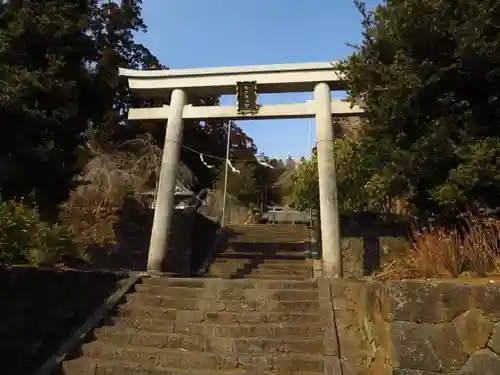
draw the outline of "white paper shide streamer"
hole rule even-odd
[[[242,173],[239,170],[234,167],[229,159],[226,159],[227,163],[227,164],[231,169],[233,173],[239,173],[237,174]]]
[[[203,155],[204,154],[200,153],[200,159],[203,164],[208,168],[210,169],[213,168],[213,165],[210,165],[204,160]]]
[[[202,153],[199,153],[200,159],[200,160],[207,168],[211,169],[215,166],[209,164],[206,162]],[[227,159],[227,163],[228,165],[231,169],[233,173],[240,173],[242,172],[234,167],[229,159]],[[274,169],[274,167],[268,163],[263,161],[264,160],[257,159],[257,161],[259,164],[268,168]]]
[[[257,160],[259,164],[268,168],[274,169],[275,168],[271,165],[259,159]]]

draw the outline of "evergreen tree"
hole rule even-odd
[[[356,3],[363,16],[364,37],[356,52],[340,66],[348,79],[350,96],[354,100],[361,99],[365,105],[367,122],[362,132],[362,148],[380,169],[371,174],[370,185],[382,196],[397,196],[407,198],[421,213],[453,215],[467,209],[475,211],[498,208],[500,193],[500,39],[498,35],[500,20],[500,2],[491,0],[478,2],[435,0],[411,0],[403,1],[387,0],[371,13],[361,1]]]
[[[91,38],[86,34],[88,7],[84,2],[74,3],[66,1],[24,1],[5,4],[1,15],[0,44],[0,157],[2,169],[0,173],[1,191],[3,196],[33,196],[42,208],[55,207],[66,195],[75,172],[77,146],[81,143],[81,136],[87,125],[87,119],[81,112],[88,98],[80,89],[89,77],[84,63],[86,58],[93,48]]]

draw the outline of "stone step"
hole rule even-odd
[[[233,244],[243,246],[247,246],[267,248],[278,248],[289,249],[295,247],[302,247],[305,245],[310,243],[310,239],[303,237],[295,237],[287,235],[281,236],[251,236],[228,238],[226,243]]]
[[[314,354],[322,354],[323,350],[323,342],[322,337],[308,339],[300,336],[284,336],[277,338],[246,337],[242,338],[224,337],[196,335],[189,335],[164,332],[160,333],[156,332],[145,332],[135,329],[119,329],[110,326],[97,328],[93,332],[93,338],[103,344],[113,345],[117,346],[124,345],[128,345],[140,347],[163,348],[167,348],[185,351],[196,351],[216,353],[283,353]]]
[[[251,243],[255,243],[263,245],[278,245],[285,244],[285,246],[289,246],[291,244],[299,244],[308,242],[312,241],[308,235],[281,233],[283,234],[275,233],[257,233],[248,233],[240,235],[227,237],[227,242]]]
[[[173,287],[166,288],[159,285],[138,284],[134,286],[137,293],[174,298],[179,298],[188,299],[193,298],[198,299],[202,298],[215,299],[219,301],[249,299],[255,299],[265,297],[274,300],[314,301],[318,299],[319,293],[317,289],[273,289],[251,288],[243,288],[223,286],[207,290],[203,288]]]
[[[235,227],[229,226],[229,233],[233,235],[239,235],[249,233],[279,233],[302,234],[307,234],[310,232],[308,228],[279,227],[264,226],[260,225],[261,226],[250,227],[252,226],[239,227]]]
[[[269,269],[282,269],[299,270],[311,267],[311,265],[308,261],[304,260],[280,261],[270,261],[265,259],[262,261],[255,261],[242,259],[238,259],[216,258],[211,265],[215,265],[220,266],[231,264],[232,265],[236,264],[242,266],[248,266],[264,268]]]
[[[214,265],[209,267],[209,272],[211,275],[218,274],[231,274],[236,278],[240,276],[251,274],[258,276],[258,275],[285,276],[285,281],[287,276],[294,276],[302,278],[307,278],[309,274],[310,270],[306,268],[302,269],[289,270],[287,269],[270,269],[245,265],[241,266],[237,264],[228,264],[224,265]]]
[[[278,233],[299,234],[308,235],[310,232],[307,227],[298,228],[300,227],[275,227],[267,225],[267,226],[260,225],[258,226],[243,226],[237,227],[229,226],[228,228],[231,234],[236,235],[246,234],[253,233]]]
[[[303,269],[308,270],[312,266],[305,261],[295,261],[295,263],[281,263],[277,262],[271,263],[261,263],[257,265],[257,268],[260,268],[268,270],[288,270],[293,271],[298,270],[296,271],[305,270]]]
[[[250,274],[238,275],[240,274],[235,275],[230,273],[231,274],[218,274],[212,276],[221,279],[234,279],[257,280],[271,280],[275,281],[286,280],[293,280],[297,281],[310,279],[312,277],[302,277],[283,275],[275,275],[277,276],[269,275],[260,275]]]
[[[270,253],[285,254],[283,255],[303,252],[303,251],[310,246],[301,243],[299,244],[290,244],[289,246],[277,245],[263,245],[259,243],[228,243],[227,247],[225,251],[230,252],[230,251],[250,253],[253,254],[268,254]]]
[[[229,233],[235,235],[243,234],[248,233],[291,233],[291,234],[303,233],[307,234],[311,231],[306,227],[288,227],[282,226],[284,227],[265,225],[257,225],[253,226],[247,225],[245,226],[228,226]]]
[[[289,275],[294,276],[292,275],[302,276],[308,274],[311,268],[306,265],[300,268],[286,268],[270,267],[266,267],[262,265],[252,265],[250,264],[241,266],[240,264],[228,262],[229,263],[222,264],[218,263],[210,265],[210,269],[212,272],[217,271],[222,271],[226,270],[231,271],[239,270],[244,271],[247,273],[262,274],[270,274]]]
[[[165,333],[174,333],[178,334],[212,336],[234,338],[257,338],[261,337],[278,339],[292,336],[311,339],[318,338],[323,334],[324,328],[322,322],[316,323],[298,323],[294,324],[274,323],[264,323],[259,325],[247,324],[226,324],[224,325],[213,323],[196,322],[194,319],[195,315],[191,314],[191,320],[187,319],[184,320],[184,316],[179,316],[180,320],[166,319],[154,313],[148,316],[129,315],[124,318],[115,318],[117,328],[130,329],[134,328],[150,332]]]
[[[228,243],[234,244],[251,245],[258,245],[264,247],[280,247],[287,248],[292,247],[295,245],[301,246],[305,243],[311,242],[309,238],[304,236],[298,236],[286,234],[279,235],[275,234],[270,235],[257,234],[253,235],[247,235],[228,238]]]
[[[254,280],[277,281],[300,281],[309,280],[313,277],[307,277],[299,276],[301,277],[294,276],[294,277],[286,275],[265,275],[257,274],[257,275],[234,272],[225,272],[223,273],[211,273],[207,275],[215,279],[222,280]]]
[[[274,274],[293,275],[298,274],[296,275],[301,275],[309,272],[311,267],[305,266],[302,268],[282,268],[270,267],[260,266],[262,267],[256,266],[258,267],[252,267],[251,271],[254,273],[267,273]]]
[[[260,236],[268,236],[277,235],[277,236],[281,235],[296,236],[308,237],[310,232],[307,230],[288,230],[290,229],[281,230],[277,228],[270,229],[262,228],[247,228],[242,230],[230,230],[227,232],[230,238],[241,236],[255,235]]]
[[[228,239],[227,243],[229,247],[242,248],[247,247],[252,250],[262,249],[266,251],[280,249],[278,250],[288,251],[296,249],[299,250],[309,246],[309,241],[304,239],[282,238],[276,237],[272,239],[252,238],[242,238]]]
[[[257,241],[228,241],[227,248],[238,249],[257,252],[258,251],[266,252],[275,251],[287,252],[296,251],[300,251],[309,246],[305,241],[291,242],[287,243],[282,240],[280,242],[272,243],[265,243]]]
[[[266,263],[258,259],[251,260],[249,259],[242,259],[220,258],[215,258],[211,265],[212,266],[220,266],[233,265],[237,264],[245,266],[251,266],[254,268],[272,269],[281,270],[290,270],[290,271],[307,269],[311,267],[311,264],[305,260],[296,260],[287,263],[279,261],[275,262]]]
[[[284,252],[293,251],[302,251],[310,246],[308,242],[302,241],[286,241],[282,239],[276,239],[276,242],[271,243],[269,242],[265,242],[252,240],[246,241],[227,241],[227,248],[240,249],[245,249],[248,251],[262,251],[266,252],[273,251],[280,251]]]
[[[213,272],[215,271],[219,272],[240,270],[241,271],[247,273],[253,272],[258,273],[281,274],[288,275],[295,275],[293,274],[302,275],[307,273],[311,271],[311,267],[306,265],[302,267],[289,268],[267,267],[265,265],[253,264],[248,264],[250,263],[243,264],[236,262],[229,262],[225,263],[217,263],[210,265],[209,269]]]
[[[307,271],[301,272],[279,272],[275,270],[258,270],[260,269],[248,270],[249,269],[234,267],[236,268],[229,268],[211,268],[209,272],[212,277],[217,277],[222,279],[226,278],[233,279],[237,279],[252,276],[252,278],[257,280],[261,278],[265,280],[306,280],[312,278],[312,273]]]
[[[223,259],[229,259],[248,260],[253,261],[257,260],[262,261],[266,260],[275,261],[304,261],[306,260],[304,252],[291,253],[285,254],[277,254],[273,253],[268,254],[256,253],[226,251],[219,253],[215,254],[214,257],[216,260]]]
[[[229,236],[227,241],[242,242],[247,242],[247,241],[273,244],[284,243],[290,243],[297,242],[297,243],[310,241],[310,237],[308,235],[293,233],[267,233],[255,232],[253,233],[249,233],[241,234],[234,236]]]
[[[179,323],[174,325],[174,333],[189,335],[199,335],[212,337],[233,338],[233,339],[256,338],[280,339],[293,337],[307,339],[317,339],[322,338],[324,331],[322,324],[317,323],[306,326],[302,325],[268,324],[264,324],[259,326],[243,324],[237,325],[218,325],[186,323]]]
[[[229,224],[227,228],[236,229],[255,229],[264,228],[279,229],[294,230],[298,230],[302,229],[307,230],[309,225],[301,223],[292,224],[288,223],[270,223],[268,224]]]
[[[301,243],[310,241],[309,236],[300,234],[286,233],[264,233],[257,232],[249,234],[251,233],[240,234],[235,236],[229,235],[227,238],[228,241],[233,242],[241,242],[243,243],[252,242],[264,244],[275,245],[284,244]]]
[[[194,352],[163,348],[150,348],[127,345],[108,345],[97,342],[93,342],[82,345],[81,352],[83,357],[112,361],[129,361],[141,366],[152,368],[175,369],[216,370],[221,371],[238,369],[256,371],[294,371],[321,372],[324,368],[324,361],[321,355],[282,353],[253,354],[249,353],[220,354],[203,352]]]
[[[305,259],[264,259],[259,260],[261,265],[292,267],[309,266],[309,260]],[[229,262],[243,262],[247,263],[252,261],[253,256],[252,258],[246,259],[221,258],[216,258],[213,263],[218,262],[222,263]]]
[[[296,274],[301,275],[310,271],[311,267],[305,264],[304,267],[298,268],[285,268],[271,267],[267,267],[263,265],[255,264],[257,265],[247,264],[241,265],[237,263],[228,262],[224,264],[217,263],[210,266],[210,270],[222,270],[220,271],[228,270],[232,270],[239,269],[243,270],[247,272],[279,274],[292,275]]]
[[[290,275],[296,274],[301,275],[306,274],[311,271],[309,266],[295,267],[290,268],[284,267],[267,267],[264,265],[254,265],[249,263],[231,262],[225,263],[215,263],[210,266],[210,270],[213,272],[215,271],[219,272],[228,271],[230,272],[239,271],[247,273],[253,272],[260,273],[283,274]]]
[[[210,272],[211,276],[218,279],[230,279],[263,280],[273,280],[277,281],[282,280],[307,280],[312,278],[312,275],[308,274],[279,274],[271,272],[267,273],[259,272],[249,272],[242,270],[233,270],[235,271],[227,270],[220,271],[215,270]]]
[[[243,313],[225,312],[216,312],[208,313],[197,311],[167,310],[155,315],[150,310],[144,309],[120,310],[117,316],[110,316],[105,319],[103,324],[115,325],[124,328],[138,328],[150,331],[169,332],[173,332],[173,325],[177,323],[203,323],[217,325],[234,325],[241,324],[246,325],[285,324],[298,325],[305,324],[310,325],[322,322],[322,316],[317,313],[277,313],[247,312]]]
[[[227,228],[236,233],[246,232],[259,231],[289,232],[293,233],[300,232],[308,232],[309,229],[307,225],[295,224],[282,224],[284,225],[276,224],[257,224],[235,225],[230,224]]]
[[[185,299],[173,298],[166,296],[156,296],[147,294],[135,293],[125,295],[126,303],[120,306],[122,308],[128,308],[136,306],[140,306],[145,308],[161,310],[163,308],[167,309],[188,310],[198,310],[208,312],[217,312],[221,311],[236,312],[256,311],[265,312],[315,312],[319,307],[319,301],[275,301],[263,299],[238,301],[236,300],[220,301],[213,299],[197,299],[189,298]]]
[[[292,289],[298,289],[302,290],[307,289],[314,289],[318,288],[318,281],[313,280],[301,281],[277,281],[277,282],[262,280],[263,281],[251,280],[232,280],[229,282],[226,280],[219,280],[211,278],[175,278],[153,277],[145,277],[141,279],[141,285],[155,285],[167,288],[172,287],[199,288],[206,288],[210,290],[223,290],[228,288],[249,289],[261,289],[266,290],[271,289],[275,290]]]
[[[279,306],[284,306],[287,308],[282,310],[264,309],[259,309],[260,306],[253,304],[247,304],[245,307],[240,305],[235,308],[230,304],[227,309],[222,309],[218,310],[214,309],[207,310],[199,308],[204,306],[196,306],[198,309],[182,309],[170,307],[171,308],[152,308],[152,306],[129,303],[122,304],[115,309],[115,315],[123,317],[142,317],[173,320],[181,315],[186,316],[185,320],[191,315],[190,319],[203,319],[199,318],[211,313],[218,313],[223,312],[239,314],[246,314],[259,312],[266,314],[270,314],[274,313],[279,314],[312,314],[318,311],[314,309],[318,307],[313,304],[308,304],[306,310],[300,305],[293,309],[294,302]],[[283,311],[287,309],[290,311]]]
[[[262,226],[258,227],[250,228],[252,227],[240,228],[229,228],[229,236],[239,236],[253,234],[261,235],[264,234],[287,234],[293,236],[293,235],[297,236],[301,235],[304,236],[308,236],[310,232],[307,228],[301,230],[297,230],[297,228],[267,228]]]
[[[245,228],[241,230],[237,229],[235,231],[232,227],[229,231],[229,236],[232,237],[242,236],[249,235],[280,235],[299,236],[308,237],[310,232],[306,229],[307,230],[296,230],[273,228],[268,229],[260,227],[261,228]]]
[[[155,367],[145,367],[136,363],[124,361],[109,361],[92,358],[87,358],[81,357],[63,363],[63,372],[67,375],[160,375],[221,375],[220,370],[214,370],[204,369],[200,370],[192,369],[177,369],[175,370]],[[323,372],[300,372],[291,370],[287,371],[284,370],[278,371],[269,370],[264,373],[270,375],[323,375]],[[252,372],[247,371],[243,368],[224,369],[224,375],[263,375],[263,370]],[[339,374],[330,374],[333,375],[341,375]]]

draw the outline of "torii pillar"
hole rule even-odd
[[[169,239],[171,231],[175,205],[175,189],[177,176],[179,165],[183,131],[183,111],[187,101],[187,95],[185,91],[180,89],[174,89],[171,94],[170,109],[167,124],[159,180],[156,196],[156,202],[148,255],[147,270],[153,273],[158,273],[162,272],[164,262],[166,258],[168,250]]]
[[[334,156],[334,131],[332,119],[331,102],[331,91],[328,83],[317,83],[314,88],[314,102],[316,109],[315,119],[316,123],[317,149],[318,174],[319,180],[320,212],[322,247],[323,269],[323,275],[338,278],[342,277],[342,262],[340,228],[336,176],[336,168]]]

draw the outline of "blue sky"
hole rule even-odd
[[[144,0],[143,15],[149,30],[147,34],[138,35],[138,40],[150,49],[162,63],[172,68],[186,68],[243,65],[326,61],[339,60],[349,55],[353,50],[345,44],[359,42],[361,37],[360,17],[351,0]],[[255,142],[260,152],[272,157],[293,157],[308,156],[315,141],[313,120],[296,119],[292,120],[275,120],[243,121],[237,122]],[[261,96],[260,104],[271,104],[306,101],[312,97],[310,93],[294,94],[272,94]],[[234,104],[234,97],[225,97],[222,104]]]

